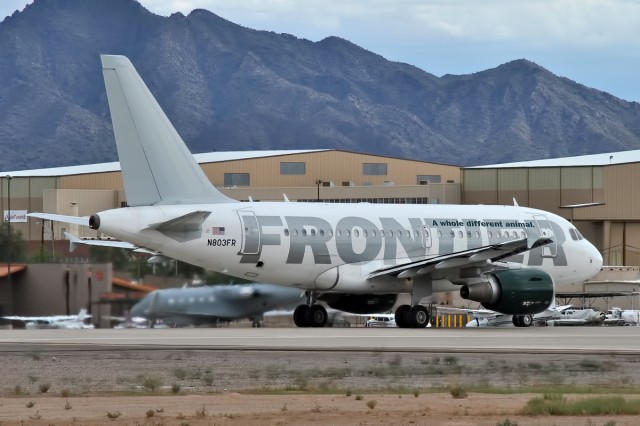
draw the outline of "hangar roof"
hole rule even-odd
[[[547,159],[528,161],[498,164],[468,167],[466,169],[491,168],[526,168],[549,167],[564,167],[587,166],[600,166],[640,162],[640,150],[625,151],[605,153],[570,157],[566,157]]]
[[[9,175],[13,177],[40,177],[63,176],[97,173],[120,171],[120,162],[111,162],[106,163],[39,169],[1,172],[0,176]],[[271,150],[249,151],[219,151],[207,153],[194,154],[194,157],[198,163],[209,163],[267,157],[286,155],[300,154],[316,152],[329,151],[329,149],[313,149],[311,150]]]

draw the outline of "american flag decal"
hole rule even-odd
[[[225,227],[212,227],[212,235],[224,235],[225,233]]]

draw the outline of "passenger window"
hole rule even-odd
[[[293,230],[293,235],[296,236],[298,236],[298,230],[296,229]]]
[[[339,229],[337,230],[336,231],[336,235],[337,237],[341,237],[341,230]]]
[[[437,232],[438,239],[439,238],[443,237],[442,236],[442,233],[439,229]]]
[[[488,236],[490,240],[493,236],[492,233],[492,232],[493,231],[488,231]]]
[[[345,230],[345,235],[346,237],[350,237],[351,233],[351,231],[349,230]]]
[[[376,230],[375,229],[371,231],[373,237],[376,237]]]
[[[356,228],[353,232],[354,237],[359,237],[359,232]]]
[[[289,230],[285,228],[284,230],[284,234],[285,236],[289,236]]]
[[[461,238],[465,235],[463,233],[462,231],[458,231],[458,237]]]
[[[326,235],[325,234],[324,229],[320,229],[319,231],[319,235],[322,236]]]
[[[453,238],[455,237],[455,233],[452,229],[450,232],[450,237]]]
[[[479,231],[475,231],[475,238],[479,238],[478,239],[480,238],[480,234]]]
[[[368,237],[368,232],[367,230],[363,230],[363,235],[365,238]]]
[[[302,231],[302,236],[306,236],[305,237],[307,236],[307,232],[306,229],[303,228]]]

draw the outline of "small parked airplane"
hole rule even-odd
[[[506,315],[494,311],[483,309],[470,309],[465,311],[471,316],[471,320],[466,325],[466,327],[529,327],[533,325],[547,325],[547,322],[554,319],[560,319],[562,310],[563,311],[572,305],[555,306],[555,302],[542,312],[531,315],[521,316]]]
[[[598,325],[602,325],[605,319],[605,313],[591,308],[579,309],[570,305],[558,310],[559,316],[552,318],[547,321],[547,325],[552,326],[565,326]]]
[[[399,293],[409,293],[412,301],[395,309],[395,321],[399,327],[426,328],[431,314],[419,301],[436,292],[459,291],[463,298],[482,303],[484,307],[509,315],[524,316],[544,311],[553,301],[554,285],[583,281],[596,274],[602,265],[602,255],[566,219],[551,213],[521,206],[296,203],[286,202],[238,202],[220,193],[205,175],[129,60],[123,56],[102,55],[103,73],[125,188],[127,207],[99,212],[85,218],[33,212],[30,216],[84,225],[139,248],[236,277],[299,288],[306,292],[306,301],[296,308],[293,315],[295,324],[301,327],[324,327],[327,322],[327,311],[320,300],[335,309],[357,314],[386,312],[394,306]]]
[[[609,325],[640,325],[640,310],[627,309],[623,309],[618,307],[614,307],[607,311],[604,321],[604,324]]]
[[[259,326],[265,312],[276,309],[285,308],[304,301],[304,290],[268,284],[244,284],[242,285],[223,285],[173,288],[156,290],[148,294],[131,309],[130,314],[132,318],[141,317],[149,319],[149,327],[153,327],[159,319],[163,324],[169,326],[206,325],[217,325],[219,321],[228,321],[248,318],[252,320],[254,326]]]
[[[5,316],[1,318],[12,321],[19,321],[24,323],[26,329],[93,329],[94,325],[86,322],[86,320],[92,316],[87,313],[87,309],[82,308],[77,315],[63,315],[41,316]]]

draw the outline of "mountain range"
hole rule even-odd
[[[330,37],[314,42],[291,35],[251,29],[234,24],[206,10],[195,10],[186,16],[178,12],[168,17],[155,15],[133,0],[38,0],[1,21],[0,28],[0,170],[18,170],[117,161],[99,57],[101,53],[127,55],[193,152],[238,150],[330,148],[461,165],[475,165],[636,149],[640,149],[640,103],[628,102],[557,75],[523,58],[475,74],[436,76],[411,65],[389,61],[342,38]]]

